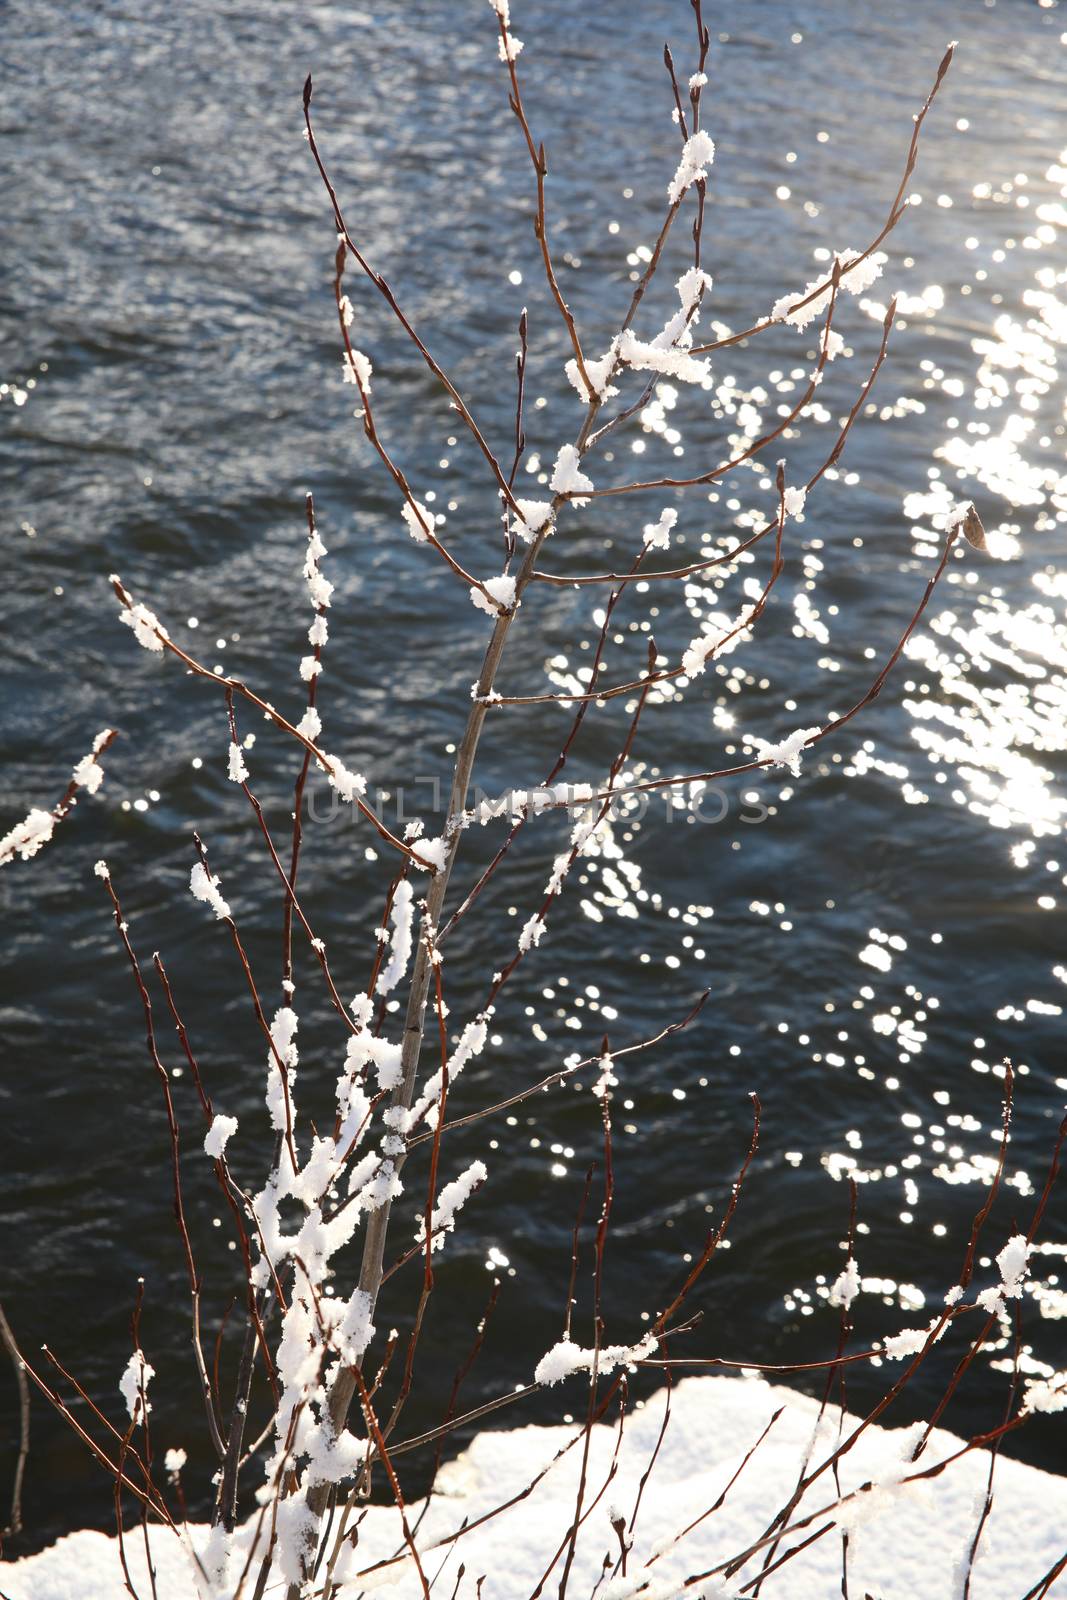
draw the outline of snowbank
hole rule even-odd
[[[790,1494],[811,1439],[817,1406],[805,1397],[754,1378],[690,1378],[675,1387],[668,1435],[644,1494],[629,1571],[636,1574],[658,1546],[666,1552],[651,1566],[657,1600],[674,1589],[657,1585],[711,1568],[761,1533],[770,1515]],[[483,1433],[444,1472],[417,1539],[428,1579],[444,1566],[433,1592],[451,1596],[461,1561],[466,1569],[458,1594],[472,1600],[481,1573],[483,1600],[523,1600],[538,1584],[572,1517],[580,1451],[572,1448],[528,1497],[451,1547],[434,1542],[526,1486],[576,1431],[564,1426]],[[970,1547],[985,1489],[989,1457],[976,1451],[921,1488],[886,1489],[868,1501],[849,1542],[850,1593],[886,1600],[956,1600],[962,1590],[959,1566]],[[1019,1600],[1062,1553],[1067,1522],[1067,1480],[1003,1458],[996,1467],[994,1509],[971,1582],[971,1600]],[[0,1589],[12,1600],[120,1600],[124,1593],[114,1540],[93,1531],[70,1535],[45,1553],[0,1568]],[[606,1552],[619,1550],[609,1517],[618,1509],[628,1518],[662,1421],[663,1392],[627,1421],[619,1470],[585,1523],[568,1592],[575,1600],[588,1600]],[[834,1532],[804,1551],[763,1585],[766,1599],[821,1600],[840,1592],[841,1540]],[[913,1437],[907,1430],[870,1429],[842,1464],[843,1489],[895,1480]],[[404,1551],[399,1515],[391,1508],[373,1508],[362,1523],[352,1573]],[[196,1600],[197,1589],[177,1540],[161,1531],[153,1537],[159,1600]],[[684,1559],[665,1550],[673,1537],[712,1505],[778,1407],[784,1411],[720,1508],[687,1537]],[[589,1466],[587,1506],[605,1485],[615,1443],[614,1429],[597,1429]],[[404,1600],[422,1594],[409,1557],[388,1569],[388,1595]],[[129,1539],[126,1551],[142,1597],[150,1594],[138,1538]],[[957,1438],[939,1430],[923,1460],[929,1465],[959,1448]],[[345,1600],[386,1585],[384,1573],[344,1587]],[[830,1499],[825,1476],[810,1492],[803,1509],[813,1511]],[[1067,1597],[1067,1573],[1047,1593]],[[837,1426],[837,1416],[819,1444],[824,1450]],[[736,1582],[756,1574],[753,1565]]]

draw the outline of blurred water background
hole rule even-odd
[[[566,1058],[655,1033],[711,989],[698,1026],[619,1069],[616,1220],[607,1263],[610,1338],[636,1337],[720,1212],[747,1142],[753,1088],[764,1102],[763,1145],[730,1239],[701,1292],[692,1353],[777,1361],[828,1356],[837,1335],[825,1288],[841,1266],[849,1171],[859,1177],[859,1340],[927,1320],[953,1278],[995,1154],[1004,1056],[1020,1073],[1008,1188],[989,1246],[1029,1220],[1064,1100],[1067,513],[1061,352],[1067,333],[1064,7],[1030,0],[711,1],[706,123],[718,143],[704,241],[715,284],[703,326],[745,327],[838,251],[874,238],[899,180],[911,125],[950,37],[959,56],[933,112],[884,278],[841,310],[846,343],[804,428],[782,442],[792,482],[820,462],[872,361],[889,292],[902,295],[890,360],[839,464],[789,532],[786,570],[756,639],[646,715],[634,756],[641,775],[729,764],[745,731],[776,738],[855,701],[894,646],[936,560],[938,515],[964,496],[979,504],[995,554],[954,560],[906,658],[875,705],[790,775],[763,772],[703,806],[617,816],[610,853],[590,860],[498,1008],[491,1047],[456,1088],[456,1111],[511,1092]],[[4,468],[2,829],[58,795],[99,727],[118,727],[105,782],[36,861],[3,870],[2,1299],[28,1352],[47,1340],[116,1418],[136,1279],[143,1275],[157,1447],[187,1447],[192,1510],[208,1480],[170,1201],[166,1127],[134,991],[92,863],[107,856],[142,960],[163,953],[212,1094],[242,1125],[230,1152],[244,1181],[258,1186],[264,1052],[226,933],[187,894],[193,827],[205,836],[269,1004],[280,1004],[280,904],[252,814],[227,778],[223,696],[134,645],[106,583],[117,570],[184,646],[300,715],[305,628],[303,495],[313,489],[335,592],[320,700],[329,746],[432,827],[432,779],[446,779],[489,624],[402,526],[398,497],[362,438],[341,373],[331,285],[334,228],[301,131],[300,86],[314,72],[318,131],[355,231],[502,453],[510,452],[516,317],[530,308],[529,456],[520,491],[533,496],[580,413],[531,237],[531,179],[483,0],[369,4],[12,0],[4,20],[5,255],[0,447]],[[657,230],[678,148],[661,46],[693,71],[692,13],[683,0],[514,6],[528,112],[550,155],[549,213],[563,286],[593,354],[606,347]],[[567,1090],[446,1146],[449,1174],[483,1150],[492,1178],[446,1251],[406,1429],[430,1425],[497,1274],[502,1294],[466,1403],[522,1381],[560,1331],[574,1212],[600,1137],[594,1101]],[[379,427],[465,565],[499,571],[496,502],[481,461],[372,290],[350,275],[357,344],[372,356]],[[780,328],[716,359],[710,391],[666,385],[593,471],[598,483],[705,468],[799,395],[814,336]],[[316,783],[301,883],[345,994],[365,984],[388,863],[367,827],[333,813]],[[470,1016],[540,895],[563,825],[539,821],[457,934],[446,977],[453,1019]],[[107,1479],[36,1400],[23,1548],[111,1516]],[[586,592],[542,586],[525,601],[500,687],[524,694],[573,685],[596,640]],[[721,592],[710,581],[628,594],[610,635],[608,681],[641,669],[649,628],[673,661],[710,610],[736,611],[745,577],[766,577],[766,553]],[[606,500],[566,519],[541,564],[566,574],[618,566],[670,497]],[[186,1074],[174,1086],[187,1137],[186,1196],[203,1256],[209,1340],[238,1288]],[[478,779],[488,791],[541,779],[571,718],[553,705],[501,711],[486,736]],[[679,500],[678,553],[713,552],[768,504],[766,468]],[[344,1045],[304,947],[298,957],[302,1105],[326,1119]],[[1062,1364],[1064,1299],[1054,1279],[1067,1239],[1062,1196],[1050,1214],[1049,1289],[1025,1321],[1026,1362]],[[295,771],[293,750],[241,713],[255,789],[284,837]],[[590,717],[568,775],[595,778],[620,745],[629,714],[616,702]],[[960,1431],[996,1422],[1003,1338],[945,1418]],[[1063,1462],[1047,1418],[1009,1446],[1046,1467]],[[680,228],[644,336],[669,315],[686,240]],[[0,1448],[6,1485],[16,1421],[14,1382],[0,1369]],[[902,1421],[937,1394],[956,1346],[898,1412]],[[453,893],[469,885],[500,824],[462,855]],[[879,1393],[886,1370],[849,1377],[856,1402]],[[409,1303],[398,1280],[380,1328]],[[523,1418],[556,1415],[557,1393]],[[232,1362],[239,1311],[221,1343]]]

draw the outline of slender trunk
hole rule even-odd
[[[12,1331],[0,1305],[0,1340],[8,1350],[14,1367],[19,1397],[20,1413],[20,1443],[14,1474],[9,1521],[7,1527],[3,1529],[3,1537],[15,1537],[22,1531],[21,1496],[25,1468],[29,1450],[30,1416],[29,1389],[21,1356]]]
[[[457,754],[444,831],[465,811],[470,781],[487,710],[484,697],[491,692],[515,612],[498,617],[481,667],[476,695]],[[392,1105],[407,1108],[413,1103],[432,968],[426,944],[422,939],[417,945],[407,1005],[402,1045],[401,1080],[394,1092]],[[373,1310],[382,1282],[385,1247],[391,1212],[391,1201],[387,1201],[368,1219],[358,1287],[369,1297]],[[458,851],[463,830],[457,828],[449,837],[444,867],[433,876],[426,899],[428,920],[435,927],[439,924],[451,873]],[[329,1420],[336,1436],[344,1429],[357,1383],[351,1370],[342,1369],[334,1380],[328,1400]],[[516,580],[516,598],[522,594],[544,541],[552,527],[550,522],[531,544]],[[319,1482],[308,1490],[308,1506],[318,1520],[324,1515],[331,1485]],[[288,1600],[299,1600],[300,1584],[292,1585],[288,1591]],[[315,1552],[308,1551],[308,1572]],[[399,1172],[404,1157],[395,1162]]]
[[[268,1303],[266,1294],[259,1290],[257,1307],[249,1306],[229,1428],[214,1522],[222,1524],[227,1533],[232,1533],[236,1525],[238,1479],[254,1366],[255,1349],[257,1334],[256,1321],[265,1315]]]

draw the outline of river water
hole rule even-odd
[[[454,1091],[457,1113],[514,1091],[566,1059],[653,1035],[711,991],[699,1023],[617,1071],[615,1221],[607,1258],[609,1338],[636,1337],[721,1213],[761,1095],[763,1139],[730,1240],[691,1306],[704,1314],[688,1351],[772,1362],[828,1355],[837,1335],[825,1288],[841,1267],[850,1171],[859,1179],[859,1341],[926,1320],[953,1279],[996,1152],[1005,1056],[1019,1075],[1008,1188],[988,1245],[1029,1222],[1062,1111],[1067,677],[1067,484],[1061,351],[1067,332],[1064,7],[1022,0],[889,0],[879,5],[713,3],[705,120],[718,145],[705,228],[710,333],[747,326],[842,251],[876,236],[900,178],[911,125],[950,37],[959,54],[930,119],[884,277],[840,309],[846,342],[805,425],[774,447],[795,483],[821,463],[872,362],[889,293],[902,296],[888,362],[839,462],[786,535],[786,567],[754,639],[645,712],[629,769],[638,778],[731,765],[747,732],[774,739],[852,705],[893,650],[937,561],[939,514],[973,497],[991,534],[991,555],[959,554],[882,697],[803,765],[731,781],[693,807],[623,808],[501,998],[487,1051]],[[103,784],[36,860],[3,869],[2,1302],[27,1352],[47,1341],[115,1418],[137,1277],[146,1279],[143,1340],[154,1367],[156,1444],[186,1447],[193,1510],[210,1475],[188,1346],[183,1265],[170,1211],[166,1126],[131,981],[93,862],[106,855],[142,962],[162,952],[213,1097],[242,1123],[231,1153],[243,1182],[261,1183],[263,1047],[231,945],[187,890],[194,827],[205,837],[268,1005],[280,1004],[279,897],[251,811],[227,778],[223,696],[135,646],[106,583],[114,570],[198,659],[239,676],[297,717],[304,699],[303,495],[313,489],[335,590],[320,698],[327,746],[367,773],[387,818],[433,815],[489,628],[441,563],[406,536],[397,493],[363,439],[341,376],[331,283],[334,231],[301,129],[300,85],[313,71],[317,128],[355,233],[503,455],[512,449],[516,317],[529,307],[528,452],[519,492],[536,497],[580,413],[531,232],[531,180],[485,3],[64,4],[19,0],[5,7],[5,340],[0,386],[5,492],[3,827],[56,798],[99,727],[119,728]],[[563,287],[593,355],[607,347],[657,230],[678,150],[662,43],[692,72],[692,14],[682,0],[514,6],[528,114],[549,155],[549,217]],[[482,1153],[491,1173],[445,1253],[407,1427],[431,1425],[497,1273],[502,1293],[466,1403],[523,1381],[560,1331],[574,1214],[601,1136],[594,1101],[568,1088],[446,1143],[446,1177]],[[350,275],[355,342],[372,356],[378,427],[466,567],[499,571],[495,499],[480,456],[371,288]],[[778,328],[714,359],[709,389],[666,383],[593,469],[597,484],[703,471],[799,396],[815,333]],[[628,562],[645,523],[677,503],[679,559],[715,552],[773,501],[772,466],[687,495],[608,498],[566,518],[540,565],[570,576]],[[389,861],[375,836],[313,786],[301,885],[345,994],[365,984]],[[453,1019],[471,1016],[535,908],[564,824],[548,816],[533,825],[452,942],[445,983]],[[578,688],[599,631],[585,591],[537,585],[522,607],[499,686],[520,695]],[[709,612],[737,613],[746,580],[767,578],[767,547],[722,590],[707,580],[629,591],[609,630],[607,682],[641,671],[650,630],[673,665]],[[107,1479],[37,1402],[25,1505],[29,1544],[111,1515]],[[186,1073],[174,1081],[209,1340],[239,1287]],[[489,724],[477,778],[487,793],[540,781],[571,717],[553,704],[499,709]],[[302,1105],[327,1120],[343,1043],[305,947],[298,958]],[[1023,1322],[1027,1363],[1064,1364],[1058,1269],[1067,1238],[1062,1196],[1049,1213],[1044,1295]],[[288,830],[295,756],[264,723],[241,714],[254,785],[280,838]],[[567,771],[577,782],[602,775],[625,737],[631,701],[592,712]],[[997,1420],[1002,1338],[946,1416],[961,1431]],[[680,228],[644,337],[669,316],[686,245]],[[1049,1467],[1063,1460],[1048,1418],[1011,1447]],[[501,823],[466,842],[452,893],[469,887]],[[0,1446],[10,1469],[15,1386],[0,1372]],[[937,1396],[955,1346],[899,1416]],[[879,1393],[886,1370],[850,1380],[859,1401]],[[380,1325],[411,1304],[399,1278]],[[224,1369],[233,1361],[239,1317],[221,1341]],[[160,1027],[167,1066],[181,1067],[171,1030]]]

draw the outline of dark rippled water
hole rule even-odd
[[[705,236],[716,283],[708,318],[738,329],[819,269],[813,251],[866,245],[896,189],[911,123],[949,36],[961,51],[931,121],[886,276],[843,312],[853,360],[836,362],[805,432],[782,443],[793,480],[820,461],[872,358],[887,294],[904,296],[888,366],[834,479],[813,493],[761,632],[675,702],[649,708],[634,755],[642,774],[728,764],[744,731],[777,737],[852,703],[892,649],[935,561],[937,512],[973,496],[993,535],[994,557],[956,561],[880,701],[791,777],[761,773],[714,826],[653,808],[614,821],[611,853],[592,858],[497,1014],[497,1040],[455,1091],[463,1109],[518,1088],[568,1054],[653,1033],[711,989],[700,1026],[620,1071],[617,1221],[609,1261],[611,1328],[629,1337],[718,1213],[748,1137],[750,1089],[764,1100],[764,1143],[727,1252],[702,1291],[694,1351],[781,1361],[827,1354],[835,1336],[824,1283],[838,1271],[850,1169],[860,1181],[861,1338],[918,1322],[951,1281],[995,1151],[1003,1057],[1020,1073],[1009,1191],[993,1245],[1030,1216],[1064,1100],[1063,953],[1067,560],[1061,348],[1067,334],[1064,7],[1019,0],[894,0],[879,6],[713,3],[708,123],[719,145]],[[502,451],[510,438],[515,318],[530,309],[529,488],[576,425],[562,339],[533,257],[530,183],[484,3],[73,5],[19,0],[4,9],[5,336],[0,396],[5,487],[3,831],[33,804],[51,804],[99,727],[119,728],[105,784],[36,860],[0,872],[4,932],[2,1128],[3,1305],[28,1351],[46,1339],[114,1411],[136,1278],[143,1275],[158,1441],[187,1447],[206,1481],[169,1196],[166,1131],[134,993],[92,864],[107,856],[140,953],[163,952],[213,1094],[243,1121],[236,1165],[251,1184],[264,1055],[226,936],[187,895],[193,827],[209,842],[265,995],[278,1004],[280,917],[254,820],[226,778],[222,697],[139,649],[118,622],[105,575],[117,569],[185,646],[300,713],[302,496],[313,488],[336,590],[321,698],[328,745],[422,815],[462,724],[486,624],[402,529],[397,497],[363,441],[342,388],[330,280],[334,233],[300,128],[300,84],[314,71],[319,130],[355,229]],[[530,117],[549,148],[551,214],[563,283],[594,353],[607,344],[658,221],[677,151],[660,51],[667,36],[688,71],[690,12],[682,2],[517,4]],[[589,1097],[566,1092],[493,1127],[489,1183],[448,1251],[409,1422],[429,1423],[490,1286],[489,1250],[504,1278],[500,1307],[468,1400],[524,1379],[559,1328],[573,1215],[599,1136]],[[379,423],[421,496],[448,516],[443,535],[475,571],[498,571],[492,490],[453,416],[366,286],[354,286],[358,343],[373,356]],[[618,437],[597,482],[702,466],[796,395],[811,336],[779,330],[716,363],[712,392],[670,392]],[[318,790],[302,884],[346,993],[364,984],[387,866],[367,829],[331,815]],[[447,975],[454,1017],[474,1011],[539,894],[560,829],[543,820],[456,940]],[[36,1404],[26,1503],[29,1542],[109,1518],[108,1485],[59,1423]],[[529,694],[568,685],[596,636],[579,592],[540,588],[524,605],[501,686]],[[643,662],[647,622],[674,661],[706,613],[738,602],[702,588],[629,594],[607,653],[611,681]],[[540,779],[570,719],[545,706],[500,713],[487,735],[479,778],[487,790]],[[560,573],[619,563],[663,502],[654,497],[572,516],[544,557]],[[342,1048],[305,950],[299,971],[304,1106],[325,1118]],[[204,1161],[192,1138],[186,1178],[212,1336],[235,1289]],[[767,484],[748,471],[680,509],[678,551],[694,558],[767,503]],[[1048,1290],[1027,1321],[1028,1360],[1063,1365],[1063,1197],[1049,1212]],[[286,829],[293,753],[246,718],[254,780],[272,823]],[[594,778],[619,746],[628,714],[618,702],[591,718],[571,772]],[[946,1418],[966,1430],[995,1415],[988,1363]],[[1014,1447],[1050,1467],[1062,1460],[1051,1418]],[[15,1415],[13,1383],[0,1371],[5,1482]],[[471,882],[485,837],[462,856],[455,889]],[[487,1141],[480,1134],[446,1154],[456,1171]],[[191,1131],[196,1113],[187,1077],[174,1090]],[[671,309],[667,281],[647,334]],[[860,1400],[885,1376],[855,1379]]]

